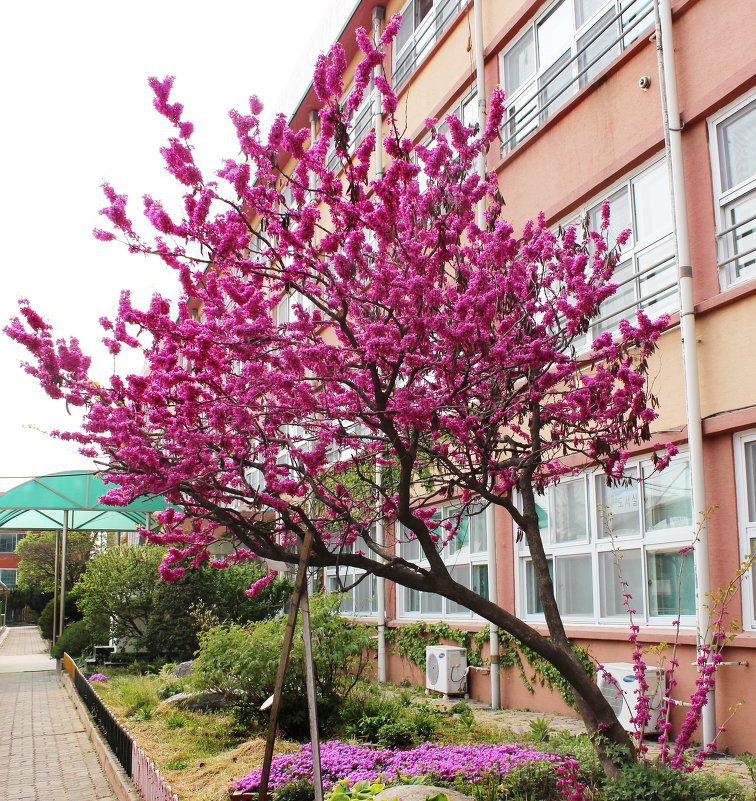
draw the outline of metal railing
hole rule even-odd
[[[538,87],[531,95],[526,89],[512,98],[513,111],[504,122],[501,130],[502,152],[506,153],[537,128],[575,93],[576,89],[590,82],[594,76],[588,74],[614,49],[618,54],[638,38],[645,27],[649,26],[652,20],[652,0],[631,0],[626,4],[621,4],[618,11],[603,18],[581,37],[574,53],[555,70],[553,66],[529,83]],[[620,33],[600,45],[599,41],[614,26]],[[594,52],[590,49],[598,44]]]
[[[396,91],[403,85],[417,68],[423,57],[444,31],[461,8],[463,4],[461,0],[436,0],[433,5],[433,9],[418,25],[412,36],[395,58],[393,69],[393,86]],[[407,13],[413,13],[411,7]]]
[[[162,777],[142,748],[136,743],[120,724],[95,691],[89,681],[79,670],[74,661],[68,654],[63,654],[63,668],[71,677],[78,693],[107,742],[110,748],[142,797],[146,801],[179,801],[178,796],[174,794],[171,787]]]
[[[717,232],[716,236],[723,250],[727,253],[726,257],[717,262],[717,267],[721,269],[726,268],[728,275],[728,283],[737,280],[744,273],[751,273],[756,266],[756,245],[750,244],[756,241],[756,215],[752,215],[729,226]],[[740,248],[745,243],[747,247]],[[747,259],[748,255],[753,258]]]

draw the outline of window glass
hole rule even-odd
[[[414,534],[410,533],[406,528],[400,525],[400,552],[402,557],[408,561],[414,562],[419,561],[421,553],[420,545]]]
[[[644,242],[651,241],[665,235],[671,231],[673,220],[666,162],[662,161],[658,165],[635,178],[633,182],[635,221],[635,238],[637,242]]]
[[[554,542],[558,543],[585,540],[587,536],[587,527],[585,493],[585,481],[580,480],[562,482],[554,487],[551,493],[552,503],[551,512]]]
[[[25,535],[13,532],[11,533],[0,533],[0,553],[13,553],[18,543]]]
[[[718,142],[720,157],[721,181],[723,190],[727,190],[756,176],[756,99],[743,109],[718,126]]]
[[[756,441],[747,441],[745,445],[746,488],[747,498],[747,513],[749,522],[756,522]]]
[[[527,613],[530,615],[539,614],[543,614],[543,608],[541,602],[532,561],[528,559],[525,564],[526,580],[527,606]],[[554,568],[553,559],[548,559],[549,572],[553,581]]]
[[[432,10],[434,4],[434,0],[415,0],[415,11],[416,15],[415,17],[416,25],[423,21]]]
[[[693,551],[682,554],[677,551],[656,551],[647,554],[647,561],[649,596],[649,612],[651,616],[672,616],[676,618],[681,615],[695,615],[695,585]]]
[[[504,58],[504,83],[506,91],[510,95],[515,93],[535,72],[535,52],[532,29],[529,29],[507,53]]]
[[[432,593],[422,592],[421,597],[422,613],[440,615],[442,612],[442,604],[443,600],[442,596]]]
[[[0,581],[7,587],[11,589],[16,588],[17,578],[17,569],[0,569]]]
[[[633,260],[627,260],[616,266],[612,278],[612,283],[617,285],[616,292],[601,304],[601,318],[592,326],[596,334],[606,331],[614,330],[621,319],[632,316],[632,311],[636,304],[636,283],[634,279]]]
[[[585,22],[605,4],[607,0],[575,0],[575,20],[578,27],[582,26]]]
[[[472,566],[472,590],[487,600],[489,597],[488,566],[484,564],[476,564]]]
[[[541,114],[542,121],[564,104],[574,91],[572,71],[568,67],[572,54],[568,51],[561,56],[550,68],[545,71],[539,81],[540,92]]]
[[[677,292],[677,278],[675,267],[674,243],[671,238],[660,245],[644,252],[638,256],[639,290],[639,298],[642,308],[651,310],[655,306],[661,307],[675,297]]]
[[[375,590],[375,576],[369,575],[358,584],[355,587],[353,591],[354,597],[354,610],[355,614],[369,614],[377,610],[377,602]]]
[[[747,274],[751,274],[756,266],[756,253],[750,251],[756,247],[756,218],[756,191],[740,198],[737,202],[726,205],[724,209],[725,227],[733,229],[726,235],[727,256],[745,255],[729,262],[729,266],[732,276],[732,280],[737,280]]]
[[[470,587],[470,565],[457,565],[449,568],[450,575],[453,580],[469,589]],[[455,602],[450,600],[446,600],[447,613],[452,615],[469,614],[469,610],[464,606]]]
[[[468,545],[469,529],[469,517],[465,514],[460,514],[461,509],[454,508],[449,510],[448,518],[451,523],[457,527],[457,532],[454,538],[448,543],[448,549],[450,554],[454,554],[464,549]],[[437,532],[445,539],[452,533],[440,527]]]
[[[627,616],[630,608],[640,615],[644,615],[644,600],[641,553],[640,549],[599,552],[599,561],[601,608],[601,617]],[[625,606],[626,594],[631,596],[628,600],[629,606]]]
[[[605,476],[596,476],[596,495],[600,528],[598,535],[601,538],[615,537],[640,536],[641,532],[640,523],[640,502],[638,486],[634,481],[626,486],[607,486]]]
[[[673,462],[664,471],[654,472],[652,465],[644,466],[643,475],[644,519],[646,531],[650,532],[692,526],[692,502],[688,462]]]
[[[333,575],[328,577],[328,584],[329,592],[340,595],[339,612],[346,615],[352,614],[353,610],[351,592],[345,592],[342,588],[342,582],[340,582],[339,577]]]
[[[593,589],[592,558],[590,554],[582,554],[573,556],[561,556],[556,558],[556,598],[561,614],[571,616],[593,616]]]
[[[570,6],[566,0],[561,3],[542,21],[537,26],[537,33],[539,69],[543,70],[553,64],[565,54],[570,52],[573,27],[572,14]]]
[[[475,553],[487,552],[486,511],[479,511],[468,517],[470,530],[470,550]]]
[[[405,612],[418,613],[421,611],[420,606],[420,594],[417,590],[406,587],[404,589],[404,608]]]
[[[410,3],[403,12],[402,20],[395,41],[394,49],[397,53],[403,49],[411,39],[414,31],[414,16],[412,8]]]
[[[614,7],[603,16],[582,36],[578,40],[578,66],[580,74],[580,86],[586,85],[606,67],[620,53]]]
[[[610,224],[606,233],[610,245],[614,244],[618,235],[623,231],[628,229],[632,230],[632,219],[630,211],[629,191],[626,185],[607,198],[610,209]],[[600,231],[603,201],[588,209],[589,229],[596,231]],[[631,239],[625,247],[631,246]]]

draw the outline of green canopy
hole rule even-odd
[[[64,528],[64,512],[68,512],[68,530],[119,531],[131,531],[150,525],[152,513],[166,509],[169,503],[158,497],[142,497],[123,507],[106,506],[99,503],[100,497],[105,494],[112,485],[106,485],[97,472],[71,471],[42,476],[26,481],[0,495],[0,529],[27,530],[51,530]]]

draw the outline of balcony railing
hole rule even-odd
[[[580,88],[590,82],[617,55],[635,41],[652,22],[652,0],[630,0],[615,11],[609,11],[584,34],[576,37],[573,47],[546,69],[537,72],[522,90],[517,90],[507,105],[507,117],[501,129],[502,152],[506,153],[542,124]]]
[[[394,56],[393,73],[393,84],[396,91],[400,88],[417,68],[424,57],[462,7],[462,0],[436,0],[431,9],[422,20],[418,22],[409,39]],[[405,15],[414,13],[415,5],[413,1],[405,10]]]

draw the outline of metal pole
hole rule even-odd
[[[485,130],[487,122],[487,114],[482,12],[482,0],[473,0],[474,47],[479,136]],[[485,512],[488,571],[488,598],[493,604],[498,604],[498,596],[496,562],[496,541],[495,508],[490,504]],[[490,624],[489,646],[490,654],[490,683],[491,705],[494,710],[500,708],[499,643],[498,628]],[[485,197],[477,203],[476,218],[478,226],[482,228],[485,222]],[[484,181],[486,177],[486,152],[480,150],[477,167],[479,176]]]
[[[263,761],[261,772],[260,785],[258,789],[258,801],[266,801],[268,792],[268,786],[282,699],[282,691],[294,637],[297,615],[303,592],[306,588],[307,574],[307,564],[313,541],[313,535],[311,531],[306,532],[301,549],[295,586],[291,599],[283,645],[274,687],[273,698]]]
[[[314,667],[307,581],[303,585],[300,603],[302,618],[302,629],[304,646],[306,690],[312,754],[314,794],[315,801],[323,801],[323,792],[320,755]]]
[[[697,350],[696,325],[681,135],[682,129],[677,90],[670,0],[654,0],[657,50],[665,145],[670,181],[670,192],[673,209],[680,303],[680,327],[682,343],[689,457],[694,515],[701,516],[694,556],[696,579],[697,617],[697,648],[711,644],[709,612],[705,606],[711,590],[710,583],[703,444]],[[714,742],[716,734],[715,694],[712,687],[702,713],[702,739],[704,744]]]
[[[53,605],[53,611],[51,637],[52,644],[55,644],[57,637],[58,614],[59,598],[58,600],[59,584],[59,532],[56,528],[55,533],[54,556],[54,582]]]
[[[60,597],[59,620],[59,636],[62,635],[64,629],[65,615],[66,576],[67,545],[68,523],[68,510],[64,510],[63,515],[63,525],[61,545],[60,572]]]

